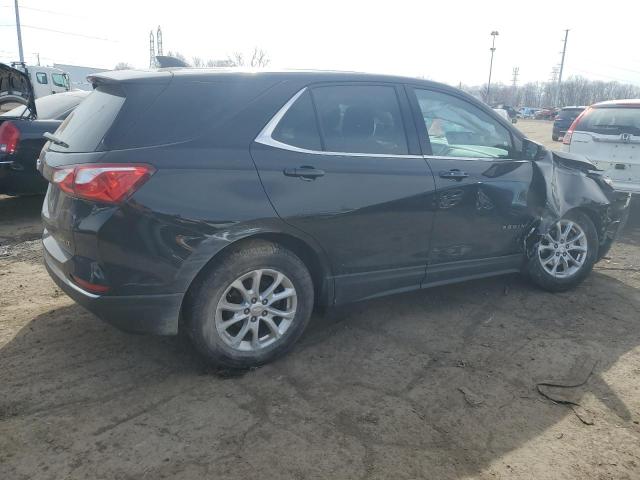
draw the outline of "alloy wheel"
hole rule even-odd
[[[542,266],[547,273],[556,278],[568,278],[576,274],[583,266],[587,257],[587,238],[583,229],[576,223],[570,220],[562,219],[552,226],[550,230],[543,236],[538,246],[538,257]]]
[[[241,351],[256,351],[264,348],[279,340],[290,327],[296,314],[297,302],[297,295],[295,287],[289,278],[281,272],[273,269],[256,269],[240,276],[228,286],[218,303],[215,312],[215,326],[222,340],[231,348]]]

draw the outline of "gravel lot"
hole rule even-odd
[[[635,479],[640,478],[640,203],[636,204],[623,238],[581,287],[574,291],[555,295],[539,291],[516,275],[433,289],[356,304],[314,317],[311,327],[292,354],[269,366],[241,374],[213,371],[201,362],[182,339],[126,335],[102,323],[56,289],[41,265],[39,211],[42,198],[0,198],[0,479],[317,478],[428,479]],[[522,121],[517,125],[528,135],[550,144],[551,122]],[[581,384],[573,388],[539,387],[546,397],[535,388],[538,383]],[[553,402],[549,397],[579,405]]]

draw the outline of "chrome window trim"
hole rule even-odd
[[[423,155],[399,154],[365,153],[347,152],[322,151],[305,149],[287,144],[273,139],[272,134],[277,126],[289,109],[295,102],[308,88],[304,87],[293,96],[271,119],[254,140],[257,144],[258,143],[280,149],[300,153],[316,155],[335,156],[364,157],[389,158],[403,158],[422,159]]]
[[[484,161],[487,160],[494,161],[498,160],[511,161],[515,161],[518,159],[499,157],[461,157],[449,156],[427,155],[421,156],[426,159],[455,160],[464,160],[475,161],[480,160]]]

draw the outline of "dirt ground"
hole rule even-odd
[[[583,285],[574,291],[555,295],[540,291],[516,275],[421,291],[357,304],[315,316],[310,329],[290,356],[265,367],[239,375],[210,370],[196,357],[183,339],[126,335],[103,323],[58,291],[40,263],[39,197],[22,199],[0,198],[0,479],[252,479],[256,478],[329,479],[639,479],[640,467],[640,201],[636,203],[624,236]],[[517,125],[531,137],[550,143],[550,122],[523,121]],[[583,384],[574,388],[539,387],[550,398],[571,401],[580,406],[552,402],[536,390],[537,383]]]

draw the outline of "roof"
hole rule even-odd
[[[164,68],[153,70],[124,70],[99,73],[90,76],[90,78],[117,81],[156,80],[165,82],[170,77],[198,80],[216,78],[221,79],[226,77],[253,76],[268,78],[294,79],[318,82],[325,81],[369,81],[399,83],[419,83],[425,85],[441,86],[448,89],[455,90],[453,87],[418,78],[368,73],[341,71],[313,70],[281,70],[230,68]]]
[[[623,106],[640,107],[640,99],[620,99],[618,100],[612,100],[600,102],[591,106],[593,107],[606,107]]]

